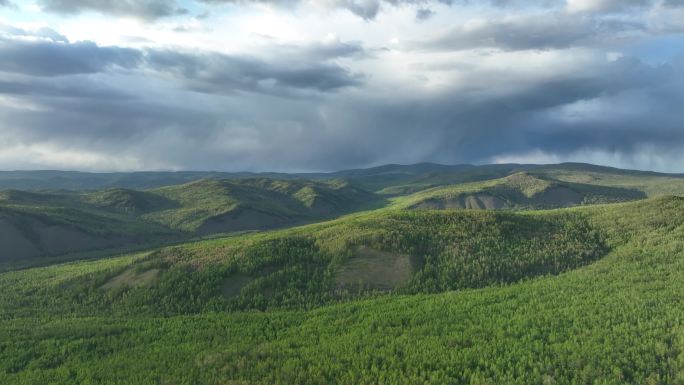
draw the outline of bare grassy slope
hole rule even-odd
[[[516,173],[506,177],[482,182],[477,182],[430,189],[396,200],[398,206],[419,209],[442,209],[455,208],[478,209],[521,209],[570,207],[584,204],[601,203],[612,203],[646,198],[646,194],[638,190],[565,182],[527,173]]]

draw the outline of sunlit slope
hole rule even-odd
[[[456,208],[479,209],[531,209],[558,208],[601,203],[613,203],[646,198],[646,194],[640,190],[577,183],[565,182],[527,173],[516,173],[503,178],[429,189],[399,199],[395,199],[397,207],[417,209],[443,209]]]
[[[592,228],[585,214],[562,212],[527,214],[482,211],[434,212],[403,212],[387,211],[345,218],[329,223],[276,232],[194,243],[155,251],[134,260],[127,266],[111,270],[108,261],[86,265],[90,270],[87,275],[75,278],[49,299],[53,303],[63,302],[65,308],[82,307],[84,312],[171,314],[193,313],[203,311],[284,308],[306,308],[380,292],[411,293],[436,292],[506,283],[540,275],[560,273],[596,261],[609,251],[602,232]],[[27,310],[46,307],[39,302],[29,306]],[[17,276],[32,277],[32,272],[20,272]],[[7,302],[5,309],[13,309],[12,304]]]
[[[431,293],[509,283],[542,275],[557,274],[589,264],[602,258],[616,247],[629,241],[630,228],[647,228],[651,223],[642,223],[639,218],[653,218],[660,210],[674,216],[682,205],[680,198],[663,198],[632,203],[550,211],[520,212],[459,210],[455,211],[401,211],[389,210],[355,215],[330,222],[268,233],[244,235],[165,248],[147,253],[115,268],[111,268],[111,260],[72,265],[76,271],[86,270],[87,274],[71,276],[59,292],[53,295],[24,299],[20,302],[49,299],[54,304],[63,303],[53,310],[59,314],[61,308],[80,309],[87,314],[184,314],[206,311],[287,308],[309,308],[377,293]],[[45,308],[46,304],[37,302],[23,308],[12,304],[19,297],[10,295],[15,290],[7,286],[4,309],[18,312]],[[51,274],[51,268],[13,273],[15,278],[30,285],[33,274]],[[663,223],[679,223],[679,219],[663,215]],[[45,290],[52,293],[55,288],[47,286]]]
[[[3,383],[24,384],[40,383],[47,379],[56,384],[99,382],[123,384],[183,383],[364,384],[442,384],[449,383],[482,384],[677,384],[682,378],[684,299],[684,201],[675,197],[654,200],[525,214],[536,220],[576,215],[597,234],[608,254],[559,275],[547,275],[507,285],[430,294],[396,295],[391,294],[306,310],[254,312],[205,312],[206,296],[169,296],[154,299],[159,302],[188,301],[186,309],[149,305],[140,287],[154,297],[157,287],[175,290],[164,282],[164,274],[184,275],[189,279],[175,282],[177,290],[194,290],[192,282],[216,263],[233,259],[255,264],[272,250],[262,244],[316,231],[323,240],[327,226],[322,225],[264,235],[201,243],[165,251],[178,264],[188,263],[184,270],[160,272],[157,281],[135,283],[118,291],[100,287],[133,265],[140,267],[139,274],[152,267],[153,255],[141,255],[0,274],[3,297],[0,333],[0,379]],[[370,234],[375,227],[363,216],[351,219],[345,226],[358,226]],[[236,247],[248,241],[265,255],[234,253]],[[399,251],[400,238],[387,228],[389,240],[384,252]],[[482,215],[484,211],[405,214],[410,215]],[[186,315],[159,318],[157,314],[190,313]],[[309,256],[291,256],[293,261],[307,260]],[[564,256],[577,255],[576,250],[565,250]],[[126,304],[125,295],[138,298]],[[209,278],[199,286],[213,286]],[[80,289],[65,295],[74,285]]]
[[[140,191],[118,187],[97,191],[53,191],[49,192],[6,190],[0,192],[0,225],[4,247],[0,249],[0,269],[31,265],[37,257],[60,256],[49,260],[55,261],[76,258],[63,254],[114,248],[125,249],[147,245],[182,241],[211,234],[282,228],[332,218],[347,213],[385,206],[392,199],[392,208],[433,209],[464,208],[487,209],[543,209],[625,201],[666,194],[684,196],[684,179],[680,175],[624,170],[584,164],[448,166],[425,163],[413,165],[389,165],[366,169],[341,171],[336,173],[306,174],[309,179],[297,179],[299,174],[276,174],[284,179],[245,177],[250,174],[230,174],[232,179],[211,179],[226,175],[218,173],[171,173],[97,174],[46,172],[3,173],[11,183],[13,177],[43,177],[51,181],[113,183],[130,179],[142,183],[161,184],[167,176],[174,180],[185,180],[203,176],[211,177],[184,184]],[[322,180],[330,177],[342,179]]]
[[[669,195],[684,196],[684,177],[680,174],[667,174],[639,171],[633,171],[582,164],[566,164],[545,166],[530,172],[543,176],[561,181],[599,186],[613,187],[640,191],[650,196],[660,196]]]

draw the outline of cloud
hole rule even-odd
[[[335,37],[330,37],[325,40],[326,41],[303,45],[282,45],[273,48],[279,56],[298,57],[308,61],[322,61],[342,58],[359,57],[363,57],[368,54],[363,47],[361,43],[357,41],[351,42],[344,42]]]
[[[416,19],[419,20],[426,20],[432,17],[435,13],[432,9],[426,8],[419,8],[416,12]]]
[[[585,16],[572,16],[557,12],[553,13],[544,12],[539,14],[510,16],[502,19],[494,20],[472,20],[460,26],[425,41],[414,42],[409,45],[410,49],[427,50],[462,50],[482,48],[497,48],[506,50],[549,49],[561,49],[576,46],[598,44],[608,40],[615,39],[621,35],[638,34],[645,30],[645,26],[639,22],[597,18]]]
[[[454,85],[436,93],[421,92],[388,94],[372,90],[361,93],[341,93],[328,97],[300,99],[265,93],[196,93],[178,87],[149,73],[124,76],[119,74],[72,75],[67,83],[62,77],[13,84],[13,97],[33,101],[35,109],[22,109],[0,105],[1,148],[25,148],[43,162],[65,168],[105,169],[109,167],[144,169],[327,170],[391,162],[407,163],[427,160],[447,163],[484,162],[526,154],[537,149],[560,160],[575,159],[582,154],[612,154],[610,159],[638,162],[648,148],[674,161],[684,142],[680,126],[684,114],[676,107],[684,97],[684,67],[679,62],[653,67],[631,57],[609,61],[599,55],[588,54],[586,58],[561,65],[562,55],[545,64],[546,73],[522,65],[512,72],[504,66],[493,68],[485,66],[468,70],[468,83]],[[206,58],[192,59],[163,55],[171,63],[180,63],[188,78],[204,73],[214,74]],[[228,72],[257,77],[243,67],[255,64],[249,61]],[[216,68],[235,65],[232,57],[217,57]],[[0,166],[18,165],[19,158],[6,155]],[[7,94],[10,84],[0,82],[0,93]],[[498,57],[491,62],[516,62],[508,57]],[[221,84],[222,80],[209,77],[206,81]],[[63,150],[68,156],[50,156]]]
[[[142,50],[112,46],[99,46],[92,42],[69,42],[62,36],[51,30],[42,29],[30,33],[23,30],[5,28],[12,33],[10,37],[0,37],[0,54],[5,60],[0,61],[0,71],[9,73],[45,77],[108,72],[114,69],[129,70],[150,70],[170,75],[173,81],[196,91],[208,93],[229,93],[239,91],[246,91],[266,93],[289,93],[302,91],[315,92],[329,92],[348,87],[360,86],[363,82],[363,76],[351,72],[334,61],[339,58],[349,58],[364,55],[364,49],[357,43],[346,43],[335,39],[324,42],[298,46],[294,45],[276,45],[272,47],[273,56],[266,58],[260,58],[244,55],[230,55],[212,52],[184,52],[151,48]]]
[[[164,17],[186,14],[187,10],[183,8],[174,0],[119,0],[115,1],[105,0],[40,0],[40,4],[45,11],[63,14],[76,14],[84,12],[96,12],[104,14],[119,16],[132,17],[151,20]]]
[[[34,41],[0,38],[0,56],[6,59],[0,61],[0,71],[39,76],[52,76],[100,72],[113,66],[128,68],[135,67],[140,62],[141,56],[139,52],[130,49],[115,47],[100,47],[91,42],[80,42],[68,44],[51,41]]]
[[[208,4],[237,3],[237,4],[262,3],[271,4],[284,7],[302,6],[306,7],[312,3],[321,6],[346,9],[358,16],[368,20],[376,18],[382,3],[387,3],[395,5],[401,3],[413,3],[415,0],[323,0],[317,3],[304,0],[199,0]]]
[[[81,77],[73,76],[66,78],[62,77],[54,78],[25,78],[25,77],[5,79],[0,80],[0,94],[9,95],[23,98],[28,102],[40,102],[46,99],[59,98],[66,98],[74,100],[98,100],[112,102],[110,101],[136,99],[135,95],[128,90],[124,90],[104,84],[87,76]]]
[[[354,75],[344,68],[334,63],[312,63],[307,61],[271,63],[251,57],[235,56],[213,53],[190,54],[171,51],[148,51],[146,58],[149,67],[158,71],[169,73],[175,78],[181,80],[194,90],[210,93],[229,93],[240,90],[268,93],[291,90],[308,90],[324,92],[362,84],[362,78],[358,75]]]
[[[47,40],[55,42],[59,42],[68,43],[68,39],[63,35],[53,29],[46,27],[41,27],[31,30],[22,29],[11,25],[0,23],[0,37],[11,38],[22,37],[34,40],[38,39]]]
[[[85,12],[96,12],[107,15],[153,20],[167,17],[190,14],[188,9],[182,6],[180,0],[126,0],[118,1],[96,0],[38,0],[44,11],[62,14],[77,14]],[[322,7],[345,9],[366,20],[374,20],[383,8],[404,6],[419,7],[416,11],[416,19],[421,20],[431,17],[435,11],[428,7],[438,4],[463,7],[471,6],[474,2],[467,0],[323,0],[319,1],[305,0],[196,0],[209,5],[232,4],[271,4],[282,8],[297,7],[301,8]],[[652,7],[661,3],[666,6],[681,6],[681,0],[567,0],[565,8],[570,12],[622,12],[635,7]],[[494,8],[559,8],[563,2],[552,0],[484,0],[478,4]],[[7,0],[0,0],[0,6],[12,4]],[[206,11],[200,14],[200,18],[207,15]]]
[[[654,4],[653,0],[567,0],[567,9],[571,12],[599,11],[604,12],[616,12],[623,11],[630,8],[637,7],[645,7]]]
[[[420,14],[424,17],[429,15],[429,9],[423,8],[430,5],[441,4],[449,6],[455,5],[466,6],[473,4],[474,2],[470,0],[322,0],[318,1],[308,0],[199,0],[209,4],[223,4],[227,3],[240,4],[247,4],[251,3],[262,4],[270,4],[285,7],[310,7],[311,5],[322,6],[335,9],[345,9],[358,16],[366,20],[374,20],[384,7],[417,6],[424,7],[417,10],[417,15],[420,20]],[[551,7],[558,2],[554,0],[482,0],[482,5],[501,8],[506,7],[532,6],[533,7]]]
[[[684,63],[679,36],[659,24],[675,11],[667,0],[649,4],[650,12],[642,12],[638,1],[618,16],[608,5],[570,13],[564,2],[490,1],[476,6],[471,2],[374,1],[355,4],[369,7],[359,15],[392,10],[370,22],[336,12],[309,13],[313,2],[291,0],[280,7],[297,7],[293,13],[278,7],[246,7],[242,3],[221,9],[211,7],[212,16],[200,27],[178,35],[172,29],[177,23],[129,23],[133,27],[120,33],[93,33],[93,42],[76,41],[79,33],[106,18],[85,16],[65,21],[58,15],[51,28],[0,25],[0,168],[277,170],[330,170],[379,164],[420,162],[469,163],[513,160],[594,160],[620,166],[675,168],[684,160],[684,111]],[[422,8],[441,12],[425,22],[416,21],[416,12]],[[349,10],[349,2],[328,1],[326,6]]]

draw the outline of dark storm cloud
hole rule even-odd
[[[181,79],[191,88],[200,92],[215,93],[229,93],[240,90],[268,93],[278,93],[290,90],[309,90],[323,92],[333,91],[342,88],[362,85],[362,76],[355,74],[335,63],[309,61],[304,57],[292,62],[268,62],[254,58],[211,53],[199,54],[188,54],[171,51],[149,51],[147,57],[147,64],[155,70],[171,73],[176,79]],[[315,51],[311,57],[326,56],[331,53]]]
[[[34,159],[23,152],[8,162],[7,149],[37,146],[57,154],[96,154],[102,164],[74,163],[66,168],[94,168],[266,170],[328,170],[394,162],[434,161],[447,163],[486,162],[505,154],[522,154],[537,150],[561,157],[584,151],[606,152],[638,157],[643,146],[652,146],[651,154],[682,162],[684,111],[684,65],[682,60],[664,59],[665,64],[653,65],[633,57],[609,55],[612,39],[650,33],[639,23],[617,18],[548,10],[543,13],[495,19],[450,30],[432,40],[411,47],[421,52],[400,52],[410,59],[429,63],[421,68],[406,66],[431,86],[414,85],[414,73],[382,74],[376,83],[372,71],[398,56],[365,48],[361,43],[333,41],[304,45],[270,45],[256,56],[152,48],[134,49],[101,46],[86,42],[71,43],[53,30],[28,31],[0,25],[0,156],[4,168]],[[474,61],[463,65],[444,58],[450,50],[465,50],[492,46],[505,51],[569,49],[555,52],[495,52],[508,66]],[[55,167],[49,160],[26,167]],[[487,4],[515,7],[511,2],[496,1]]]
[[[426,98],[407,98],[380,102],[376,100],[350,101],[329,109],[328,120],[338,128],[353,127],[338,143],[343,143],[338,150],[330,149],[330,153],[338,154],[330,168],[337,168],[391,162],[407,163],[428,160],[447,163],[486,162],[501,154],[528,152],[538,147],[562,155],[585,149],[615,151],[631,154],[636,146],[649,144],[662,148],[681,148],[684,144],[684,136],[679,123],[684,116],[673,101],[654,109],[640,107],[646,105],[660,106],[661,98],[680,102],[684,97],[681,73],[670,67],[651,67],[636,61],[626,59],[585,69],[580,73],[528,80],[512,92],[496,92],[497,79],[512,82],[515,74],[474,73],[473,83],[489,84],[494,92],[484,97],[473,87],[473,91],[452,90]],[[600,112],[568,118],[561,110],[577,103],[597,100],[606,104]],[[361,134],[364,140],[357,145],[353,138]],[[620,127],[629,127],[624,136]]]
[[[6,129],[4,135],[16,143],[46,143],[59,148],[94,152],[113,159],[131,157],[141,161],[141,168],[288,170],[335,169],[389,162],[407,163],[428,160],[452,163],[487,161],[496,155],[541,149],[561,155],[584,149],[632,154],[643,144],[653,145],[666,153],[684,145],[684,133],[679,126],[684,117],[678,106],[684,98],[684,66],[677,62],[661,66],[650,66],[632,58],[610,61],[597,61],[591,66],[550,76],[534,76],[505,91],[491,87],[492,81],[515,83],[515,74],[475,69],[469,76],[470,86],[431,94],[383,94],[380,98],[371,94],[339,93],[333,98],[291,99],[262,93],[220,94],[199,94],[158,85],[148,76],[139,76],[122,83],[122,79],[100,74],[99,80],[88,83],[89,75],[72,76],[69,89],[44,79],[38,92],[31,92],[30,84],[0,83],[0,92],[27,98],[45,110],[0,109],[0,121]],[[170,63],[182,62],[189,79],[208,70],[202,64],[186,58],[178,59],[159,52]],[[137,93],[136,97],[107,92],[101,84],[110,84],[112,90],[130,88]],[[599,113],[583,110],[582,103],[604,105]],[[489,92],[484,95],[477,89],[488,88]],[[44,89],[52,89],[53,95],[44,94]]]
[[[40,0],[40,3],[43,7],[45,11],[63,14],[77,14],[83,12],[90,11],[119,16],[127,16],[136,17],[144,19],[154,19],[187,13],[187,10],[179,6],[175,0],[118,0],[114,1],[108,0]]]
[[[43,30],[30,34],[33,38],[49,35],[54,39],[17,39],[16,36],[27,36],[27,31],[17,29],[11,31],[16,38],[0,37],[0,57],[6,58],[0,62],[0,71],[18,74],[38,76],[60,76],[106,72],[114,67],[125,70],[148,69],[172,75],[174,80],[196,91],[211,93],[229,93],[237,90],[267,93],[284,93],[300,91],[329,92],[343,88],[362,85],[363,77],[353,73],[334,62],[334,59],[364,55],[364,49],[357,43],[334,42],[301,46],[274,46],[275,58],[263,59],[246,56],[233,56],[208,52],[188,53],[150,49],[143,50],[115,47],[103,47],[90,42],[64,43],[66,39],[53,32]]]
[[[0,71],[40,76],[51,76],[101,72],[113,66],[125,68],[131,68],[137,66],[141,59],[140,52],[130,49],[115,47],[101,47],[91,42],[80,42],[68,44],[53,41],[10,39],[0,37],[0,61]]]
[[[673,100],[682,100],[684,96],[681,86],[683,77],[672,66],[651,67],[634,60],[626,59],[588,70],[584,73],[557,79],[547,79],[513,94],[494,97],[485,102],[474,103],[459,112],[457,122],[477,129],[470,130],[464,135],[452,130],[446,143],[458,143],[458,158],[486,160],[503,153],[524,153],[533,149],[541,149],[560,156],[583,150],[617,151],[631,155],[640,144],[651,144],[660,147],[681,147],[684,143],[684,132],[677,128],[679,120],[684,117],[674,105]],[[600,108],[591,108],[595,104],[599,104]]]
[[[20,96],[36,101],[54,98],[61,98],[95,100],[107,101],[136,99],[135,95],[129,91],[111,87],[91,78],[85,76],[83,77],[31,78],[23,77],[11,79],[0,79],[0,94]]]
[[[420,50],[462,50],[478,48],[498,48],[506,50],[547,49],[559,49],[582,45],[588,45],[602,43],[608,40],[614,39],[621,34],[634,34],[642,32],[645,28],[641,23],[580,16],[571,16],[561,13],[546,13],[532,16],[520,16],[498,20],[494,20],[457,27],[430,40],[411,43],[408,48]]]

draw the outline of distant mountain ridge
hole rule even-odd
[[[432,163],[419,163],[410,165],[390,164],[375,167],[316,173],[243,172],[193,171],[153,171],[101,173],[91,172],[47,170],[23,171],[0,171],[0,189],[39,190],[99,190],[109,188],[149,189],[185,183],[201,179],[236,179],[249,178],[296,179],[347,179],[367,188],[380,190],[388,185],[424,183],[459,183],[504,177],[517,172],[546,172],[550,170],[561,171],[594,172],[621,175],[684,178],[684,173],[672,174],[649,171],[628,170],[582,163],[566,163],[542,165],[533,164],[447,165]]]
[[[166,243],[209,234],[271,229],[330,218],[369,207],[382,201],[381,197],[343,181],[281,180],[262,178],[239,179],[202,179],[184,184],[146,190],[135,190],[123,188],[112,188],[93,192],[73,191],[39,192],[15,190],[0,190],[0,261],[15,260],[109,248],[132,247],[152,242]]]

